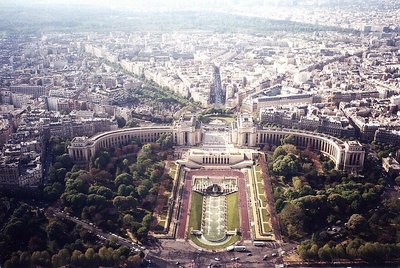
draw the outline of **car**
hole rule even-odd
[[[252,253],[247,253],[247,256],[252,256]]]
[[[231,261],[235,261],[235,258],[231,258]]]
[[[216,261],[220,261],[220,259],[216,257],[213,259]]]
[[[277,253],[271,253],[273,254],[270,256],[275,257],[277,256]]]
[[[268,259],[268,255],[264,255],[263,257],[263,261],[264,260]]]
[[[236,261],[240,259],[241,258],[237,257],[235,259]]]
[[[180,262],[178,261],[174,264],[179,265],[180,265]]]

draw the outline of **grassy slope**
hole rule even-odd
[[[234,230],[235,228],[239,229],[240,227],[240,221],[238,205],[238,194],[237,192],[232,194],[227,195],[227,215],[228,219],[227,220],[227,229],[230,230]]]
[[[200,230],[201,225],[202,207],[203,199],[201,195],[199,193],[193,192],[192,195],[190,211],[189,226],[189,230],[192,228],[196,230]]]

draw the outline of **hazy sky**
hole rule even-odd
[[[35,5],[42,4],[59,5],[61,4],[66,5],[95,6],[113,8],[130,8],[149,9],[153,8],[158,9],[175,9],[208,8],[226,8],[242,6],[254,6],[256,7],[262,5],[275,4],[281,2],[291,2],[296,0],[218,0],[0,0],[0,2],[13,5]]]

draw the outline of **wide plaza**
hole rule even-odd
[[[193,246],[208,250],[224,250],[229,245],[250,244],[254,241],[275,241],[270,222],[269,209],[264,186],[264,177],[258,165],[259,152],[254,150],[235,148],[232,143],[229,128],[223,125],[212,124],[203,132],[202,143],[194,152],[190,149],[182,155],[182,159],[176,161],[179,171],[176,175],[181,177],[176,180],[181,186],[181,190],[177,193],[177,213],[175,238],[180,241],[184,240],[189,241]]]

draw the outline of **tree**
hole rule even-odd
[[[396,184],[399,186],[400,186],[400,176],[397,176],[395,179]]]
[[[77,250],[74,250],[71,257],[71,263],[77,266],[81,266],[82,265],[81,260],[82,260],[81,256],[83,255],[81,251]]]
[[[279,219],[281,220],[283,228],[287,233],[289,237],[294,238],[298,238],[302,236],[303,236],[304,220],[305,216],[303,211],[297,204],[289,203],[288,202],[279,215]]]
[[[296,250],[299,255],[303,260],[316,259],[317,259],[318,255],[318,245],[309,240],[305,240],[307,241],[302,241],[300,245],[298,245]]]
[[[341,259],[346,258],[346,254],[345,250],[341,244],[337,244],[335,247],[334,254],[334,258],[337,259]]]
[[[89,189],[89,193],[91,193],[103,196],[107,199],[111,199],[113,196],[114,195],[112,191],[108,188],[104,186],[91,186]]]
[[[172,136],[167,134],[162,134],[156,142],[158,144],[160,144],[161,149],[164,150],[171,149],[173,144]]]
[[[30,253],[25,251],[26,252],[23,252],[20,256],[19,261],[19,265],[22,267],[29,267],[31,262],[31,255]]]
[[[295,189],[295,190],[299,190],[302,186],[302,180],[297,176],[296,176],[292,178],[292,182],[293,186]]]
[[[331,252],[330,248],[328,244],[325,244],[323,247],[319,248],[318,253],[318,257],[322,260],[326,261],[330,261],[331,259],[330,252]]]
[[[363,241],[357,238],[355,239],[350,241],[347,246],[346,249],[346,251],[347,255],[354,259],[359,257],[359,253],[358,250],[360,246],[364,243]]]
[[[139,198],[143,198],[146,197],[149,191],[146,186],[142,185],[139,185],[136,190],[138,195],[141,197]]]
[[[98,153],[96,159],[95,157],[94,163],[95,167],[102,169],[105,169],[107,165],[110,161],[110,157],[111,158],[108,152],[103,150]]]
[[[388,198],[388,199],[384,201],[384,206],[387,210],[390,213],[394,215],[399,215],[400,213],[400,199],[393,197],[392,198]]]
[[[87,198],[87,204],[89,205],[93,205],[97,207],[100,207],[106,204],[107,201],[105,197],[101,195],[95,194],[89,194]]]
[[[65,169],[70,170],[73,166],[73,162],[69,155],[70,154],[66,154],[66,153],[56,157],[56,162],[58,162],[62,164]]]
[[[282,156],[286,155],[286,151],[281,147],[283,146],[278,146],[274,151],[273,155],[273,159],[277,159],[278,157],[282,155]]]
[[[67,248],[66,250],[65,248],[63,249],[61,249],[58,253],[53,255],[51,260],[53,267],[61,267],[70,264],[71,260],[71,255]]]
[[[126,123],[125,127],[131,128],[132,127],[138,127],[139,125],[138,121],[136,119],[132,119],[130,120]]]
[[[325,172],[328,172],[334,169],[335,167],[335,163],[331,160],[327,161],[325,161],[322,163],[322,167]]]
[[[140,267],[143,261],[141,257],[138,255],[132,255],[134,256],[129,256],[127,262],[126,261],[127,265],[127,268],[133,268]]]
[[[295,155],[299,153],[298,152],[296,146],[292,144],[285,144],[280,147],[284,150],[285,150],[286,154],[291,154]]]
[[[153,183],[148,179],[146,179],[142,181],[141,185],[143,185],[149,190],[153,187]]]
[[[114,183],[117,186],[115,187],[119,187],[122,184],[129,185],[133,184],[133,179],[131,175],[127,173],[122,173],[115,178]]]
[[[84,255],[86,260],[86,264],[89,266],[94,266],[98,263],[96,263],[96,259],[95,256],[96,254],[94,250],[95,249],[88,247]]]
[[[145,215],[142,221],[142,225],[148,229],[149,229],[151,224],[154,220],[154,217],[150,214],[146,214],[148,215]]]
[[[127,187],[125,184],[121,184],[121,186],[120,184],[117,191],[118,195],[122,196],[126,196],[130,194],[130,192],[128,192]]]
[[[48,252],[46,251],[36,251],[32,253],[31,259],[31,263],[35,266],[46,267],[50,266],[51,262],[50,256]]]
[[[113,204],[118,210],[123,211],[129,210],[137,207],[137,201],[131,196],[126,196],[128,197],[122,196],[116,196],[113,200]]]
[[[280,175],[287,177],[295,175],[298,173],[298,164],[296,158],[293,154],[287,154],[289,155],[282,156],[282,155],[275,159],[275,160],[272,165],[272,171],[277,174]]]
[[[86,195],[82,193],[77,193],[79,194],[74,194],[72,195],[70,200],[71,202],[71,206],[75,208],[80,209],[84,207],[87,203],[87,197]]]
[[[57,221],[53,221],[48,225],[46,229],[48,238],[50,240],[58,240],[60,241],[64,239],[65,237],[64,232],[64,228],[61,223]]]
[[[136,236],[138,239],[142,241],[145,237],[146,238],[148,233],[148,229],[145,227],[140,227],[137,231]]]
[[[290,144],[294,145],[295,143],[295,139],[293,135],[291,134],[287,135],[286,135],[281,139],[281,143],[282,145],[286,144]]]
[[[117,122],[118,128],[122,128],[126,125],[126,121],[125,118],[118,116],[115,117],[115,118]]]
[[[362,215],[358,214],[353,214],[349,219],[347,223],[347,228],[354,233],[359,233],[365,230],[368,224],[366,220]]]

